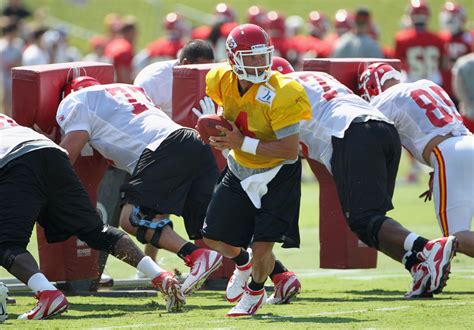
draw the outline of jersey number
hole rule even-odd
[[[442,127],[449,123],[453,122],[453,117],[457,118],[458,120],[462,121],[461,117],[457,112],[452,110],[452,107],[454,107],[454,103],[450,99],[444,95],[445,91],[441,87],[437,86],[429,86],[430,90],[434,92],[438,97],[440,97],[444,104],[438,103],[434,97],[428,91],[424,89],[420,89],[414,90],[410,94],[412,98],[420,108],[424,109],[427,116],[430,121],[434,126],[438,127]],[[446,105],[447,107],[443,106]]]
[[[439,70],[439,66],[440,52],[438,48],[431,46],[423,47],[420,46],[408,48],[407,53],[407,60],[409,68],[409,74],[419,78],[425,78],[437,73]]]
[[[244,135],[252,138],[256,138],[256,137],[255,133],[249,130],[248,123],[248,117],[246,112],[240,112],[237,117],[235,121],[236,125],[239,129]]]
[[[136,115],[148,110],[148,106],[144,104],[137,101],[137,99],[133,96],[134,94],[138,96],[144,96],[148,99],[147,95],[143,91],[142,87],[130,86],[119,86],[105,89],[113,96],[122,95],[126,98],[128,103],[130,103],[133,107],[132,113]]]

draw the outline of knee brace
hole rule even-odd
[[[378,238],[378,234],[381,227],[384,221],[388,219],[385,215],[372,215],[370,216],[357,218],[349,220],[351,230],[357,235],[360,240],[370,247],[378,249],[379,245]]]
[[[17,256],[22,254],[29,253],[26,249],[26,243],[24,247],[21,244],[17,243],[12,243],[8,244],[1,244],[0,247],[0,266],[4,267],[7,271],[9,271],[13,264]]]
[[[149,243],[156,247],[159,247],[158,244],[160,236],[162,231],[165,226],[169,225],[173,227],[172,223],[170,219],[162,219],[158,221],[153,221],[153,217],[157,213],[152,210],[148,209],[148,213],[143,216],[140,211],[140,206],[134,206],[131,213],[129,218],[130,222],[133,226],[138,227],[136,236],[138,241],[144,244]],[[149,229],[155,230],[150,242],[146,242],[145,236],[146,232]]]
[[[90,232],[83,234],[78,235],[78,238],[87,243],[91,248],[112,253],[115,246],[117,242],[122,236],[126,235],[124,232],[114,227],[109,226],[105,224],[98,227],[94,230]]]

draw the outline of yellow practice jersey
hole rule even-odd
[[[206,93],[218,104],[223,106],[224,116],[227,120],[234,121],[244,135],[266,141],[278,140],[274,132],[311,118],[311,108],[308,98],[304,89],[298,82],[275,71],[267,82],[255,84],[241,97],[238,88],[238,78],[227,63],[210,70],[206,77]],[[235,160],[240,164],[249,168],[271,168],[281,163],[284,159],[251,154],[237,149],[231,151]]]

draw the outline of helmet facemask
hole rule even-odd
[[[230,54],[229,58],[230,58],[233,71],[237,76],[239,80],[246,80],[253,83],[260,83],[268,81],[271,75],[271,70],[273,59],[274,47],[263,44],[261,45],[254,45],[251,50],[241,50],[233,52],[232,50],[228,49]],[[244,64],[253,56],[262,56],[262,64],[257,66],[248,65]]]

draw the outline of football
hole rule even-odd
[[[226,127],[228,130],[232,130],[232,125],[228,122],[222,117],[218,115],[214,114],[207,114],[209,115],[204,115],[199,118],[197,122],[196,128],[198,131],[201,139],[207,144],[209,144],[209,137],[214,136],[218,136],[224,133],[216,128],[216,126]]]

